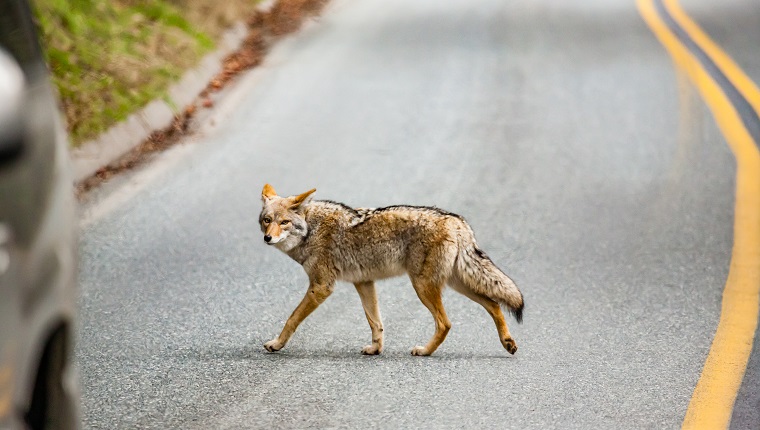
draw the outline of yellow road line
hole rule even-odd
[[[729,427],[734,403],[743,378],[752,348],[758,320],[760,289],[760,151],[738,114],[736,109],[719,85],[687,47],[683,45],[658,14],[652,0],[637,0],[641,15],[671,55],[675,63],[685,71],[697,88],[710,109],[720,129],[736,157],[737,165],[734,231],[734,242],[728,278],[724,290],[720,320],[701,375],[690,401],[683,424],[684,429],[699,428],[712,429]],[[665,8],[686,33],[710,58],[753,108],[760,113],[760,92],[750,78],[688,17],[675,0],[664,0]]]
[[[711,58],[718,66],[721,70],[737,88],[758,113],[760,111],[760,91],[756,85],[726,53],[714,42],[709,37],[685,12],[680,6],[677,0],[664,0],[664,4],[669,11],[671,15],[691,37]]]

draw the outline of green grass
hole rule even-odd
[[[35,4],[42,35],[42,41],[54,81],[58,88],[72,143],[75,146],[96,136],[153,100],[166,97],[168,87],[186,70],[196,65],[202,56],[214,48],[215,40],[232,20],[245,18],[237,15],[252,10],[256,0],[220,1],[218,7],[215,0],[37,0]]]

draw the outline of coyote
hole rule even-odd
[[[283,348],[301,322],[332,293],[336,281],[345,281],[353,283],[360,297],[372,334],[372,343],[361,350],[363,354],[374,355],[383,351],[383,326],[378,305],[374,281],[407,273],[419,298],[432,314],[435,322],[435,333],[426,345],[413,347],[411,355],[424,356],[432,354],[444,340],[451,326],[442,303],[442,291],[445,284],[483,306],[493,319],[502,345],[512,355],[518,348],[508,329],[500,305],[504,306],[521,323],[524,304],[522,294],[512,280],[499,269],[477,245],[471,228],[461,216],[433,207],[399,205],[380,208],[354,208],[332,201],[318,201],[309,199],[315,188],[297,196],[279,197],[271,185],[266,184],[262,191],[263,206],[259,220],[265,243],[277,248],[302,265],[309,278],[309,287],[305,296],[288,319],[279,336],[263,345],[268,351],[275,352]]]

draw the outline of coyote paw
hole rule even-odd
[[[274,339],[265,343],[264,346],[265,349],[270,352],[275,352],[280,350],[284,345],[280,343],[278,339]]]
[[[510,354],[514,355],[518,349],[516,344],[514,340],[511,338],[507,338],[502,341],[503,348],[504,347]]]
[[[381,347],[377,344],[372,343],[374,344],[368,345],[367,345],[361,350],[362,354],[367,355],[377,355],[381,353]]]
[[[414,356],[429,356],[430,354],[426,348],[421,346],[416,346],[412,349],[411,354]]]

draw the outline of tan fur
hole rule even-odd
[[[264,345],[271,353],[284,347],[300,323],[332,293],[336,280],[354,283],[372,332],[372,342],[361,351],[365,354],[379,354],[383,348],[383,328],[374,284],[375,280],[407,274],[420,300],[432,314],[435,324],[435,333],[426,345],[413,348],[412,355],[430,355],[441,345],[451,327],[442,302],[442,289],[447,285],[483,306],[495,322],[501,345],[513,355],[518,347],[509,332],[501,307],[506,307],[520,322],[524,304],[522,295],[512,280],[506,275],[478,248],[471,228],[462,217],[436,208],[402,206],[374,209],[355,209],[331,201],[311,201],[307,198],[316,190],[289,197],[278,197],[272,185],[266,184],[262,192],[263,206],[259,221],[267,243],[276,247],[302,265],[309,278],[309,287],[304,297],[287,321],[279,336]]]

